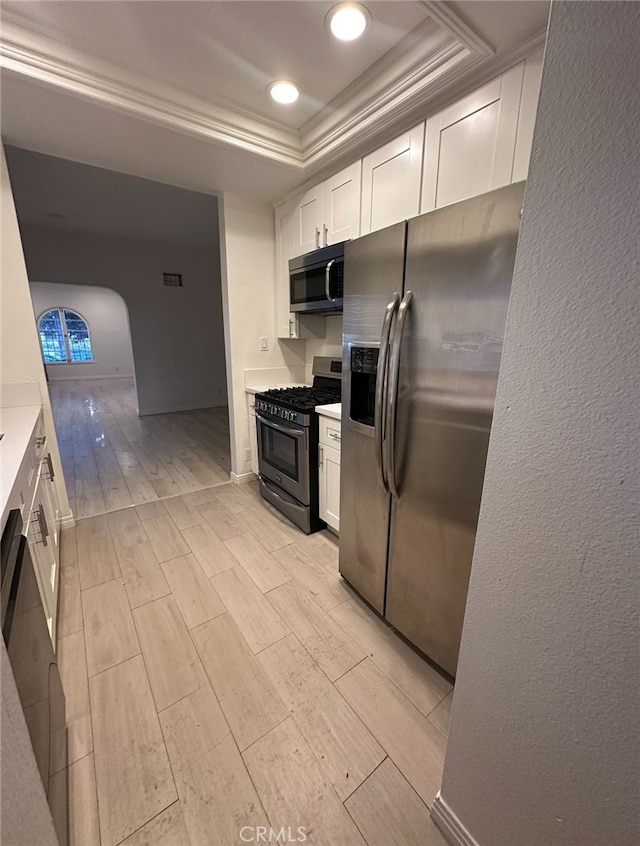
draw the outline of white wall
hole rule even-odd
[[[21,228],[29,278],[43,282],[98,285],[114,289],[125,299],[128,308],[140,415],[226,405],[226,387],[218,231],[216,204],[212,202],[212,241],[209,247],[167,242],[144,241],[44,228],[27,224]],[[183,287],[165,287],[162,272],[183,273]]]
[[[3,148],[0,166],[1,173],[0,268],[0,382],[4,385],[30,382],[38,385],[44,411],[45,430],[54,465],[56,490],[61,517],[70,517],[70,508],[57,443],[45,373],[37,335],[19,230]],[[0,395],[0,405],[4,401]]]
[[[46,364],[45,368],[51,381],[77,379],[115,377],[131,377],[133,373],[133,362],[126,304],[122,296],[111,289],[91,286],[36,282],[29,282],[36,321],[48,310],[58,307],[68,308],[81,315],[87,322],[90,332],[93,361],[68,364]]]
[[[450,810],[480,846],[635,846],[638,842],[639,737],[638,732],[639,654],[640,472],[639,405],[640,327],[638,216],[640,205],[638,58],[640,7],[635,3],[559,2],[552,10],[539,107],[463,635],[439,812]]]
[[[342,335],[343,319],[342,314],[326,316],[326,334],[324,339],[310,339],[305,342],[306,346],[305,353],[308,365],[311,366],[313,361],[313,356],[333,356],[342,359]]]
[[[246,369],[277,368],[281,367],[305,369],[304,343],[299,341],[282,341],[276,339],[275,278],[275,242],[272,206],[226,193],[222,200],[221,229],[223,289],[226,321],[225,327],[230,405],[232,472],[239,477],[251,472],[251,460],[244,457],[249,444],[249,433],[244,385],[244,373]],[[268,337],[269,351],[260,351],[260,336]],[[291,381],[299,381],[297,375]]]

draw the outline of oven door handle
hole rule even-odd
[[[295,427],[288,427],[286,426],[267,419],[258,412],[255,413],[256,419],[265,425],[287,435],[304,438],[307,429]]]
[[[384,459],[384,443],[386,435],[385,424],[386,420],[389,349],[394,316],[399,308],[400,295],[395,291],[385,310],[380,345],[376,379],[374,413],[374,431],[376,466],[379,483],[386,494],[389,490],[388,483],[388,474]]]

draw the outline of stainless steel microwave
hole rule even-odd
[[[289,265],[290,309],[293,312],[326,313],[342,311],[343,303],[344,241],[311,252],[290,260]]]

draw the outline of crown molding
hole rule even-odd
[[[421,3],[429,17],[297,132],[242,109],[204,100],[62,45],[3,16],[2,38],[0,42],[0,66],[7,73],[20,76],[185,134],[245,151],[300,171],[301,181],[320,178],[368,152],[524,58],[544,43],[545,31],[509,52],[498,54],[443,3],[425,0]]]
[[[310,175],[326,167],[336,160],[359,150],[361,155],[364,146],[375,136],[375,146],[379,145],[381,137],[393,126],[399,132],[410,116],[422,111],[422,119],[430,99],[442,91],[453,73],[461,64],[466,68],[478,61],[467,49],[458,43],[449,45],[387,89],[360,109],[325,131],[322,135],[303,148],[303,153],[305,172]]]
[[[182,133],[233,146],[289,166],[301,168],[303,164],[298,133],[284,127],[278,127],[240,110],[233,110],[219,104],[206,102],[164,85],[154,85],[143,79],[136,79],[136,85],[123,81],[121,69],[68,50],[75,62],[68,61],[55,53],[55,45],[14,25],[8,26],[3,20],[3,36],[0,42],[0,67],[6,72],[31,79],[41,84],[55,87],[73,95],[99,102],[113,109],[131,114],[150,122],[170,127]],[[127,74],[131,78],[137,78],[135,74]]]
[[[479,56],[490,56],[495,54],[495,50],[477,33],[440,0],[417,0],[426,9],[430,17],[462,44],[473,54]]]

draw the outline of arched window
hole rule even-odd
[[[45,363],[67,363],[92,361],[93,357],[88,324],[80,315],[73,311],[63,308],[54,308],[42,314],[38,322],[38,328],[43,355]]]

